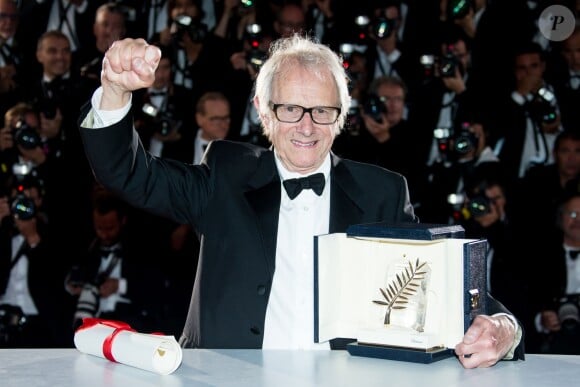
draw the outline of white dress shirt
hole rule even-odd
[[[24,314],[29,316],[38,314],[38,311],[31,296],[28,285],[28,274],[29,260],[25,253],[23,254],[14,265],[11,270],[6,290],[4,294],[0,296],[0,304],[7,304],[21,307]],[[12,260],[14,260],[21,247],[24,242],[24,237],[19,234],[12,238]]]
[[[321,167],[313,173],[322,172],[327,180],[321,197],[309,189],[303,190],[293,201],[289,198],[283,186],[280,209],[277,238],[275,271],[266,313],[263,345],[263,349],[330,349],[329,343],[314,343],[314,292],[313,236],[329,233],[330,197],[330,155],[328,155]],[[301,175],[287,171],[276,156],[276,164],[282,180],[301,177]]]
[[[194,156],[193,161],[192,159],[193,164],[200,164],[203,157],[205,153],[206,148],[209,143],[209,141],[202,138],[202,131],[200,127],[197,132],[196,137],[194,143]]]
[[[80,5],[74,5],[68,0],[54,0],[50,11],[47,29],[47,31],[54,30],[59,30],[65,34],[69,39],[72,53],[79,49],[79,45],[75,23],[76,13],[84,13],[87,9],[88,5],[88,1],[82,1]],[[61,8],[66,12],[62,15],[60,14]]]
[[[99,304],[99,309],[97,315],[103,312],[114,312],[117,302],[130,303],[129,299],[123,297],[127,290],[127,280],[122,277],[121,266],[121,262],[122,258],[119,258],[109,273],[107,277],[117,279],[119,282],[117,292],[110,295],[110,296],[101,298]],[[120,247],[120,245],[118,244],[110,247],[111,251],[107,257],[101,259],[101,261],[98,272],[101,273],[106,271],[111,263],[115,255],[114,247]]]

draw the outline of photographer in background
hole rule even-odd
[[[460,211],[458,223],[465,227],[465,238],[486,239],[488,243],[486,258],[487,266],[487,290],[495,298],[511,310],[518,319],[523,320],[525,311],[525,306],[521,299],[523,279],[517,268],[522,267],[520,250],[524,235],[513,213],[514,196],[506,190],[506,186],[499,163],[493,161],[480,163],[466,182],[463,206]]]
[[[384,1],[376,1],[369,7],[368,18],[368,22],[365,33],[369,38],[368,46],[365,52],[367,69],[366,72],[370,80],[383,76],[390,76],[402,78],[410,91],[411,101],[414,97],[415,84],[419,67],[415,60],[415,56],[411,51],[410,47],[406,46],[400,41],[398,32],[402,22],[401,7],[401,2],[394,0],[388,0]]]
[[[161,46],[171,47],[171,59],[173,66],[173,84],[182,86],[192,91],[194,104],[205,91],[221,91],[226,89],[224,76],[229,67],[230,44],[227,40],[210,30],[202,21],[204,15],[199,3],[193,0],[170,0],[168,3],[170,19],[169,26],[153,37],[151,43]],[[212,74],[219,74],[213,77]]]
[[[159,329],[160,305],[158,301],[163,295],[163,276],[152,267],[147,250],[147,244],[136,235],[130,233],[128,222],[130,215],[128,206],[116,196],[98,187],[95,191],[92,216],[95,236],[85,255],[74,263],[66,277],[65,288],[72,296],[78,296],[73,322],[74,330],[81,324],[84,317],[96,317],[124,321],[137,330],[153,331]]]
[[[58,190],[49,190],[57,196],[51,200],[60,216],[52,218],[60,223],[61,230],[70,237],[66,247],[70,255],[76,255],[83,251],[91,232],[89,196],[95,181],[86,157],[82,151],[82,145],[76,122],[82,101],[90,95],[92,83],[72,69],[72,56],[69,38],[63,33],[57,30],[53,30],[44,33],[38,40],[36,51],[36,59],[43,71],[36,77],[30,76],[26,93],[28,102],[33,105],[40,117],[39,128],[48,158],[56,160],[59,166],[53,175],[46,178],[47,184],[58,186]],[[66,184],[74,177],[75,184]],[[74,207],[74,211],[67,210]],[[60,187],[66,187],[65,191]]]
[[[258,23],[248,25],[241,41],[241,47],[230,55],[230,69],[228,73],[228,84],[232,85],[225,92],[231,104],[231,115],[232,119],[228,139],[239,140],[268,147],[270,142],[262,135],[260,119],[253,103],[253,86],[258,72],[267,55],[273,36],[273,32]]]
[[[416,211],[422,222],[430,223],[457,224],[461,219],[461,211],[465,194],[465,188],[474,175],[478,166],[483,163],[494,163],[499,161],[488,144],[488,135],[483,125],[477,122],[466,121],[457,125],[448,132],[442,131],[437,140],[440,152],[446,156],[433,164],[427,169],[427,177],[421,195],[416,204]]]
[[[526,171],[532,166],[553,163],[552,151],[557,134],[563,130],[560,124],[559,106],[552,87],[544,79],[545,66],[544,52],[537,43],[523,43],[517,48],[513,57],[513,89],[509,95],[504,96],[504,102],[498,102],[497,122],[493,126],[492,135],[495,140],[495,147],[494,151],[498,156],[507,173],[511,182],[516,182],[525,175]]]
[[[518,219],[528,219],[530,208],[534,208],[534,221],[525,223],[526,232],[541,237],[551,232],[553,228],[557,226],[556,218],[558,202],[569,187],[577,184],[580,177],[580,131],[564,130],[556,138],[552,152],[555,163],[538,165],[530,168],[522,180],[517,185],[514,195],[516,196],[517,214]]]
[[[449,154],[447,148],[441,148],[441,141],[447,133],[451,133],[464,122],[472,120],[477,116],[477,121],[487,126],[483,120],[485,116],[476,97],[478,93],[472,82],[471,69],[471,49],[468,38],[456,27],[451,27],[445,31],[440,41],[437,54],[433,55],[429,54],[420,56],[420,61],[423,67],[424,83],[419,87],[409,118],[413,120],[418,127],[417,141],[419,145],[418,154],[428,166],[445,161]]]
[[[356,132],[344,131],[337,137],[333,145],[333,151],[340,156],[354,160],[377,165],[400,173],[409,178],[408,184],[412,198],[417,196],[415,191],[419,182],[417,178],[425,172],[418,170],[425,167],[414,161],[417,154],[408,152],[408,147],[414,144],[414,129],[404,117],[404,113],[407,93],[407,87],[401,79],[396,77],[382,76],[374,80],[371,84],[357,111],[353,113],[360,124],[360,130]]]
[[[24,103],[19,103],[9,108],[4,116],[5,125],[0,131],[0,171],[1,181],[6,183],[12,181],[14,175],[26,175],[33,172],[47,183],[60,169],[59,159],[49,154],[46,144],[46,138],[42,135],[40,127],[40,118],[38,113],[32,105]]]
[[[578,258],[580,247],[580,194],[576,187],[563,197],[557,210],[557,219],[558,229],[544,237],[541,243],[531,243],[525,257],[533,257],[532,262],[527,263],[525,267],[530,269],[529,277],[529,293],[527,303],[529,310],[526,333],[526,347],[528,352],[537,353],[580,354],[580,317],[579,313],[580,303],[580,262]]]
[[[100,77],[104,55],[105,51],[111,46],[114,41],[125,37],[127,32],[127,16],[124,9],[120,4],[113,2],[106,2],[98,7],[94,15],[92,31],[94,36],[94,46],[87,48],[89,53],[89,60],[83,63],[80,68],[80,73],[82,77],[93,83],[93,87],[97,87],[100,83]]]
[[[43,200],[43,191],[41,181],[28,174],[25,178],[14,179],[6,195],[0,194],[0,347],[27,348],[59,347],[65,345],[65,334],[62,316],[67,303],[66,294],[61,288],[65,272],[65,261],[57,248],[57,244],[46,221],[46,217],[42,210]]]
[[[193,123],[192,112],[192,91],[182,86],[173,84],[173,70],[171,50],[167,47],[161,47],[162,54],[159,65],[156,70],[155,81],[151,87],[135,91],[133,98],[133,113],[135,117],[135,127],[142,137],[145,147],[154,155],[158,157],[166,157],[190,163],[191,159],[191,145],[195,135],[191,129]]]

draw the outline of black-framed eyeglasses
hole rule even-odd
[[[269,103],[278,121],[286,123],[295,123],[300,121],[303,117],[305,113],[309,113],[312,121],[317,124],[326,125],[335,123],[340,115],[341,109],[337,107],[325,106],[316,106],[308,108],[299,105],[287,104],[279,104]]]

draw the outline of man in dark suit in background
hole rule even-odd
[[[255,103],[266,135],[274,145],[269,150],[244,143],[217,141],[211,143],[200,166],[153,158],[139,144],[130,113],[131,91],[151,85],[160,55],[159,49],[141,40],[116,41],[105,56],[102,84],[80,116],[81,132],[89,159],[99,180],[134,205],[194,226],[202,237],[198,269],[188,316],[180,342],[184,347],[291,349],[330,348],[329,343],[313,343],[313,235],[342,232],[351,224],[381,221],[392,222],[416,222],[404,177],[378,167],[340,159],[330,152],[333,141],[343,125],[350,105],[346,75],[340,58],[327,47],[297,35],[275,42],[271,55],[262,67],[256,81]],[[490,316],[478,316],[455,349],[464,367],[490,366],[507,356],[523,358],[519,327],[505,314]],[[494,312],[507,311],[495,303],[489,307]]]

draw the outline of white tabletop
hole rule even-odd
[[[77,387],[94,386],[121,387],[144,386],[252,386],[296,387],[311,386],[398,386],[462,386],[492,387],[575,386],[580,382],[580,356],[527,355],[526,361],[502,361],[491,368],[466,370],[454,357],[429,364],[422,364],[351,356],[345,351],[272,351],[250,350],[210,350],[190,349],[184,350],[182,365],[172,374],[163,376],[82,353],[74,349],[0,349],[0,386],[7,387],[73,386]]]

